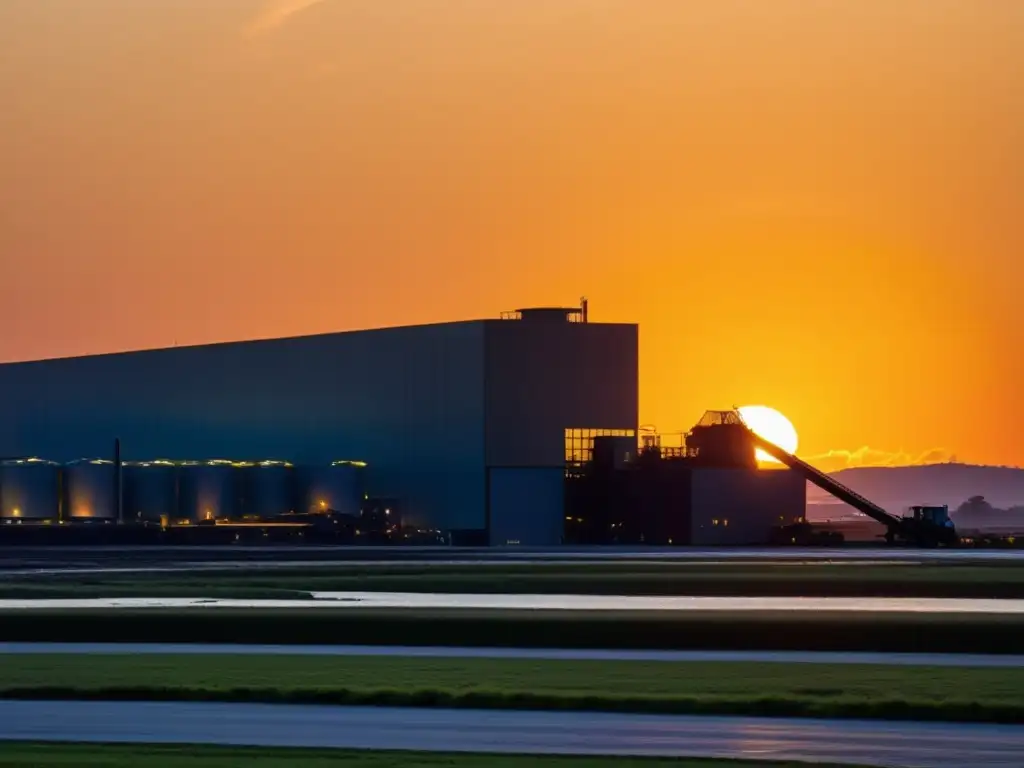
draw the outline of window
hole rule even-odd
[[[593,442],[595,437],[628,437],[635,438],[636,434],[635,430],[629,429],[574,428],[566,428],[565,433],[565,461],[569,464],[581,464],[591,461],[593,453]]]

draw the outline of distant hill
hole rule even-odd
[[[950,463],[917,466],[851,468],[832,473],[831,476],[886,509],[897,512],[915,504],[946,504],[953,511],[973,497],[982,496],[990,506],[1006,509],[1024,505],[1024,469],[1018,468]],[[808,518],[834,517],[850,509],[814,486],[810,486],[808,492]]]

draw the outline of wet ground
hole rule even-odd
[[[129,743],[189,743],[263,746],[592,755],[681,756],[859,764],[908,768],[1020,768],[1024,763],[1024,729],[1016,726],[902,722],[632,715],[600,713],[455,710],[248,704],[130,702],[0,701],[0,740]]]
[[[585,611],[722,611],[756,613],[761,612],[812,611],[925,613],[934,614],[1024,614],[1024,600],[1002,599],[998,600],[923,598],[715,597],[667,597],[592,595],[508,594],[457,594],[378,592],[312,592],[313,600],[169,598],[0,599],[0,610],[147,608],[182,608],[211,609],[226,608],[343,610],[353,608],[423,609],[430,608]]]

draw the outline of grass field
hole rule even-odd
[[[117,574],[38,574],[19,576],[0,573],[0,598],[114,597],[149,596],[268,598],[306,597],[310,591],[381,591],[503,593],[748,596],[842,596],[1024,598],[1024,561],[1020,564],[885,564],[865,566],[847,563],[645,563],[453,565],[433,565],[416,563],[369,566],[357,564],[245,570],[237,569]]]
[[[343,643],[349,644],[636,649],[803,650],[917,652],[1024,653],[1024,615],[816,612],[642,611],[591,611],[327,608],[269,609],[193,608],[182,609],[0,610],[0,642],[196,642],[298,644]]]
[[[804,763],[756,762],[719,760],[592,757],[561,757],[372,751],[230,748],[220,747],[124,745],[67,745],[0,743],[0,768],[243,768],[407,768],[754,768],[807,768]]]
[[[244,656],[20,655],[0,657],[0,697],[9,698],[244,701],[581,710],[693,714],[734,714],[827,717],[871,717],[1024,723],[1024,669],[956,668],[792,664],[559,661],[511,659],[425,659],[421,658]]]

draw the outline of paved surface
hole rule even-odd
[[[1024,600],[1006,599],[787,597],[699,597],[677,596],[664,597],[597,595],[405,593],[393,592],[312,592],[313,599],[289,599],[137,598],[0,599],[0,609],[11,610],[56,609],[133,609],[185,608],[199,610],[214,610],[221,608],[346,610],[356,608],[413,609],[468,609],[590,611],[640,611],[703,612],[707,611],[764,612],[812,612],[816,611],[950,614],[1024,614]]]
[[[0,740],[161,743],[197,743],[231,745],[448,751],[682,756],[855,763],[906,768],[948,768],[955,765],[976,768],[1019,768],[1024,762],[1024,729],[1012,726],[964,725],[749,718],[678,717],[584,713],[321,707],[244,704],[44,702],[0,701]]]
[[[848,652],[694,651],[484,648],[466,647],[320,645],[278,645],[131,643],[22,643],[0,643],[0,655],[47,654],[118,655],[265,655],[300,656],[365,656],[419,658],[467,658],[675,662],[717,663],[728,662],[910,666],[1024,668],[1024,655],[1006,655]]]
[[[550,610],[613,611],[629,610],[674,611],[816,611],[926,613],[956,613],[1013,614],[1024,613],[1024,600],[1000,599],[825,597],[628,596],[563,594],[471,594],[380,592],[310,592],[316,600],[340,601],[340,605],[380,608],[459,608],[521,610],[546,609]],[[0,607],[8,602],[0,600]]]

